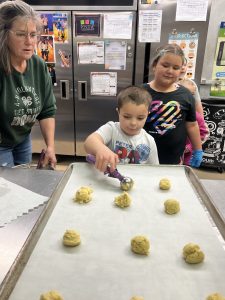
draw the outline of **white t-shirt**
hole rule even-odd
[[[110,121],[104,125],[99,128],[96,132],[103,138],[104,144],[110,148],[114,153],[118,154],[119,159],[121,163],[146,164],[146,163],[151,164],[159,164],[157,148],[153,137],[149,134],[142,128],[138,135],[132,136],[127,135],[121,130],[119,122],[114,122]]]

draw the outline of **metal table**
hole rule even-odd
[[[0,266],[0,285],[4,280],[5,276],[6,276],[23,246],[31,231],[43,210],[44,205],[32,211],[26,215],[24,215],[10,223],[0,229],[0,255],[1,259]],[[12,168],[14,169],[8,168],[0,167],[0,177],[19,185],[32,191],[48,197],[52,194],[63,175],[63,173],[54,171],[44,170],[28,169]]]
[[[205,180],[201,180],[200,179],[201,183],[211,199],[212,203],[219,213],[225,224],[225,202],[224,198],[225,192],[225,180],[209,180],[203,179]]]

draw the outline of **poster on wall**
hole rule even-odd
[[[101,15],[100,14],[84,15],[78,14],[80,15],[75,15],[75,36],[100,36],[100,19]]]
[[[46,63],[55,63],[55,54],[54,39],[52,35],[42,35],[44,36],[40,36],[40,39],[37,45],[37,55],[41,57]]]
[[[175,43],[181,47],[187,60],[187,70],[186,77],[193,79],[195,78],[195,74],[196,62],[198,43],[199,37],[199,33],[197,32],[192,33],[192,32],[187,33],[183,32],[179,32],[181,33],[173,34],[174,33],[169,34],[169,43],[171,44]]]
[[[114,13],[105,13],[104,16],[104,32],[103,34],[104,38],[121,39],[131,39],[132,33],[132,28],[133,16],[132,12],[119,12]]]
[[[115,72],[91,72],[90,76],[91,88],[91,95],[111,96],[116,96],[117,92],[117,73]]]
[[[139,19],[138,34],[138,38],[139,42],[160,42],[161,32],[162,14],[162,10],[140,10],[139,13]]]
[[[54,13],[53,16],[53,27],[54,41],[57,43],[68,43],[68,17],[66,13]]]
[[[106,41],[105,44],[105,69],[124,70],[126,69],[126,53],[127,45],[126,41]]]
[[[211,87],[210,96],[225,97],[225,21],[221,22],[218,34],[217,44],[216,49],[213,66],[212,80],[215,82]]]
[[[104,64],[104,41],[90,41],[88,42],[78,42],[77,45],[78,60],[78,64]]]
[[[40,17],[42,25],[43,26],[41,30],[41,35],[45,35],[43,34],[49,35],[53,35],[53,14],[45,13],[44,14],[40,14]]]
[[[207,12],[208,4],[208,0],[177,0],[176,17],[176,21],[192,21],[190,22],[197,21],[206,21]]]

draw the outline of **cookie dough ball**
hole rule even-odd
[[[133,252],[139,254],[144,255],[148,255],[149,253],[150,247],[150,243],[148,239],[144,236],[135,236],[131,241],[131,248]]]
[[[90,200],[91,202],[93,190],[89,187],[82,187],[78,190],[77,191],[75,195],[74,200],[74,201],[82,204],[83,203],[88,203]]]
[[[132,300],[143,300],[145,299],[141,296],[135,296],[130,299]]]
[[[66,230],[66,231],[63,236],[63,244],[66,246],[72,247],[77,246],[79,245],[81,241],[80,236],[80,234],[74,230]]]
[[[216,293],[210,295],[205,299],[208,300],[225,300],[225,297],[223,295]]]
[[[131,199],[128,193],[127,192],[123,192],[123,193],[116,197],[115,196],[115,200],[114,201],[116,205],[122,208],[129,207],[131,203]]]
[[[52,290],[52,291],[47,292],[43,294],[40,296],[40,300],[63,300],[62,296],[56,291]]]
[[[162,178],[159,183],[159,188],[163,190],[169,190],[171,188],[171,184],[169,179],[165,178]]]
[[[204,259],[204,254],[201,250],[199,246],[197,244],[189,243],[188,244],[184,246],[183,251],[183,256],[184,260],[188,263],[193,264],[201,263]]]
[[[165,201],[164,204],[164,208],[166,213],[169,214],[175,214],[179,212],[180,210],[180,205],[178,201],[174,199],[169,199]]]

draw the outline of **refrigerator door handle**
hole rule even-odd
[[[62,100],[69,100],[70,97],[69,92],[69,80],[60,80],[60,95]]]
[[[87,81],[78,81],[78,100],[81,101],[87,101]]]

